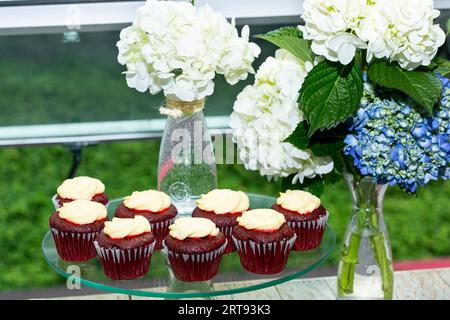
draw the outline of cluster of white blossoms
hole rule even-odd
[[[286,177],[294,174],[293,183],[298,181],[303,182],[304,178],[313,178],[317,175],[326,174],[333,170],[333,160],[329,157],[315,157],[310,150],[300,150],[284,140],[291,135],[299,123],[304,120],[303,114],[298,107],[297,101],[300,89],[307,74],[314,66],[310,63],[302,63],[284,49],[278,49],[275,57],[269,57],[260,67],[255,76],[255,83],[244,88],[235,101],[231,118],[230,125],[233,130],[233,140],[237,145],[240,158],[248,170],[259,170],[262,175],[270,178]]]
[[[422,65],[427,67],[436,54],[439,47],[445,43],[445,33],[434,21],[441,13],[437,10],[433,10],[433,0],[305,0],[303,18],[306,26],[299,26],[305,39],[312,40],[312,49],[315,54],[322,56],[331,61],[338,61],[345,65],[349,64],[354,57],[357,49],[367,49],[367,61],[370,62],[374,58],[385,59],[398,62],[401,67],[407,70],[412,70]]]
[[[213,80],[216,74],[222,74],[230,85],[247,78],[248,73],[254,73],[252,63],[260,53],[260,49],[256,44],[249,42],[249,29],[247,25],[243,28],[240,37],[233,21],[229,23],[221,14],[214,11],[207,5],[201,7],[197,9],[190,2],[181,2],[148,0],[143,7],[138,8],[132,25],[122,30],[117,45],[119,50],[118,59],[119,63],[127,66],[126,77],[128,86],[142,92],[149,90],[152,95],[162,91],[168,97],[176,100],[187,101],[200,100],[212,94],[214,89],[214,84]]]

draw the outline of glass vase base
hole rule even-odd
[[[382,286],[382,281],[380,276],[375,273],[373,275],[367,276],[355,275],[355,283],[353,289],[353,293],[349,294],[342,293],[338,296],[338,300],[384,300],[384,295],[385,293],[381,290]]]
[[[194,198],[190,198],[186,200],[182,201],[180,201],[172,200],[172,203],[178,210],[177,218],[191,216],[191,215],[193,211],[196,207],[196,202],[198,199],[198,197]]]
[[[390,300],[393,296],[393,278],[392,255],[388,234],[383,215],[383,200],[387,185],[380,185],[372,178],[366,177],[356,181],[352,175],[344,174],[351,191],[353,200],[353,213],[346,231],[341,249],[338,271],[337,287],[338,299],[365,299],[376,300],[381,299]]]

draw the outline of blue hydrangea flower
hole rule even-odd
[[[345,144],[344,153],[354,158],[354,164],[363,175],[375,177],[379,183],[387,183],[391,185],[397,185],[410,192],[415,192],[417,188],[439,178],[450,179],[450,80],[437,75],[443,84],[443,88],[439,107],[437,107],[433,118],[427,118],[413,108],[409,100],[398,97],[387,99],[381,99],[374,96],[369,86],[362,100],[360,108],[352,120],[350,128],[351,133],[344,140]]]

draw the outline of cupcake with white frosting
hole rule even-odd
[[[295,243],[296,235],[290,226],[288,226],[284,217],[281,213],[271,209],[255,209],[243,213],[242,216],[237,218],[238,224],[234,229],[232,236],[240,258],[243,268],[250,272],[260,274],[275,274],[283,271],[286,266],[291,249]]]
[[[229,253],[235,251],[235,247],[231,237],[233,229],[237,224],[237,218],[242,215],[243,212],[249,210],[249,198],[243,191],[235,191],[228,189],[215,189],[204,195],[197,201],[197,205],[192,214],[193,217],[199,217],[209,219],[215,223],[219,229],[227,238],[228,243],[224,253]]]
[[[95,246],[97,250],[105,275],[114,280],[124,280],[137,278],[145,276],[148,272],[152,254],[155,246],[155,239],[148,221],[145,217],[139,215],[132,218],[114,218],[110,221],[106,222],[103,230],[95,241]]]
[[[144,191],[136,191],[124,198],[124,201],[117,208],[115,212],[115,217],[122,218],[132,218],[138,215],[143,216],[149,221],[151,228],[156,240],[155,250],[160,250],[162,246],[162,242],[169,232],[169,225],[173,223],[174,219],[178,212],[176,207],[171,203],[171,199],[166,193],[154,190],[148,190]]]
[[[91,201],[98,202],[106,206],[108,205],[109,199],[105,191],[105,185],[98,179],[85,176],[81,176],[70,179],[66,179],[57,189],[57,193],[52,199],[55,208],[59,208],[62,204],[76,200],[87,200]]]
[[[168,236],[164,239],[162,252],[166,255],[174,275],[177,279],[188,282],[201,281],[209,280],[217,274],[220,262],[226,246],[227,240],[224,235],[211,220],[203,218],[191,217],[179,218],[169,227],[170,231]]]
[[[272,206],[273,209],[283,214],[289,226],[293,228],[297,235],[297,239],[293,249],[299,251],[311,250],[319,246],[322,240],[328,217],[328,212],[321,204],[320,199],[308,192],[300,190],[288,190],[280,195],[277,200],[277,203]]]
[[[76,200],[71,202],[65,203],[52,214],[49,220],[49,224],[58,254],[64,260],[74,262],[86,261],[93,258],[97,255],[94,245],[94,240],[103,229],[107,216],[107,209],[103,204],[87,200]]]

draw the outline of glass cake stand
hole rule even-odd
[[[133,280],[114,281],[105,276],[98,258],[82,263],[67,262],[59,258],[50,231],[46,233],[42,241],[42,249],[46,260],[52,269],[64,277],[69,278],[75,284],[78,280],[81,285],[85,285],[96,289],[130,295],[171,299],[192,298],[211,298],[215,296],[227,295],[257,290],[280,284],[301,276],[318,267],[329,257],[335,246],[335,233],[331,227],[327,226],[320,246],[314,250],[303,252],[291,251],[286,269],[281,273],[273,275],[258,275],[245,271],[240,264],[239,257],[236,252],[223,256],[218,275],[208,282],[184,282],[176,279],[161,252],[153,252],[149,272],[145,277]],[[249,194],[251,208],[269,208],[275,202],[275,198],[254,194]],[[117,206],[121,203],[123,199],[116,199],[110,202],[108,209],[108,216],[112,217]]]

